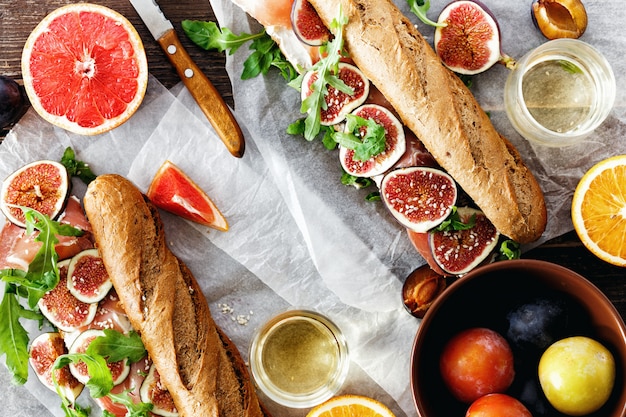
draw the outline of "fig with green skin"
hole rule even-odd
[[[59,263],[60,278],[59,282],[55,288],[47,293],[39,300],[38,305],[43,315],[55,326],[60,330],[67,332],[71,332],[75,331],[81,327],[89,325],[95,318],[98,308],[98,303],[86,303],[79,300],[72,294],[67,287],[67,273],[70,260],[69,259]]]
[[[388,110],[381,106],[374,104],[366,104],[357,108],[352,114],[361,118],[371,120],[384,127],[385,131],[385,147],[384,151],[364,161],[354,159],[355,151],[341,146],[339,154],[342,166],[345,171],[350,174],[357,177],[372,177],[382,174],[390,169],[403,155],[406,149],[405,137],[403,127],[399,120]],[[360,135],[365,136],[366,126],[360,129]]]
[[[583,4],[580,0],[536,0],[532,3],[531,16],[534,24],[542,33],[547,39],[570,38],[579,38],[585,32],[588,20],[586,10]]]
[[[331,36],[331,32],[326,27],[316,11],[309,2],[308,0],[294,0],[292,7],[291,18],[292,25],[295,35],[304,43],[311,46],[320,46],[329,40]]]
[[[348,114],[364,103],[368,96],[369,92],[369,81],[361,71],[356,67],[350,64],[344,63],[339,63],[337,77],[342,80],[347,86],[353,89],[353,94],[351,95],[338,90],[330,85],[326,85],[328,91],[325,95],[326,108],[321,110],[321,125],[330,126],[342,122]],[[316,81],[318,74],[314,69],[305,74],[302,81],[301,96],[303,102],[312,92],[312,85]]]
[[[55,161],[43,160],[27,164],[10,175],[4,181],[0,190],[0,208],[9,221],[21,227],[25,227],[23,212],[20,206],[31,208],[54,219],[62,212],[68,198],[71,184],[67,169],[61,164]]]
[[[67,287],[72,295],[73,295],[79,300],[86,303],[96,303],[104,298],[112,287],[112,283],[97,249],[87,249],[74,256],[71,260],[68,269]]]
[[[468,207],[458,207],[457,212],[460,222],[470,225],[473,217],[474,226],[470,228],[461,230],[432,231],[424,233],[419,233],[409,230],[409,239],[435,272],[445,276],[456,275],[462,275],[470,271],[479,265],[492,259],[492,255],[497,246],[500,235],[494,226],[480,210]]]
[[[92,341],[97,338],[105,335],[103,330],[95,329],[89,329],[81,333],[73,342],[69,350],[69,354],[84,353],[87,349]],[[108,362],[107,365],[111,372],[113,380],[113,384],[117,385],[123,382],[129,374],[130,370],[130,367],[128,359],[124,359],[116,362]],[[75,378],[82,383],[85,384],[89,381],[90,377],[88,373],[87,366],[84,362],[71,362],[69,366],[70,371]]]
[[[391,171],[384,176],[380,188],[381,196],[386,206],[397,221],[413,231],[423,233],[437,226],[450,215],[457,199],[457,185],[450,175],[439,169],[427,167],[408,167]]]
[[[178,413],[170,393],[165,389],[160,381],[160,376],[153,363],[148,373],[141,386],[140,393],[141,401],[144,403],[148,403],[153,404],[152,413],[164,417],[177,417]]]
[[[52,379],[52,368],[57,358],[66,353],[63,337],[60,333],[43,333],[33,340],[29,352],[29,362],[31,366],[41,383],[49,389],[55,392],[57,392]],[[82,391],[84,386],[71,374],[68,366],[55,370],[55,377],[59,388],[69,401],[74,402]]]
[[[434,42],[435,50],[444,65],[456,73],[467,75],[473,75],[487,70],[500,61],[511,69],[515,66],[515,62],[512,58],[501,52],[501,37],[497,20],[487,7],[478,1],[464,0],[457,0],[449,4],[442,11],[438,20],[439,26],[435,29]]]

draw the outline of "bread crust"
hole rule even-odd
[[[171,394],[181,417],[209,416],[232,417],[259,417],[264,415],[239,352],[212,319],[208,304],[197,282],[189,270],[167,247],[161,221],[157,210],[129,180],[117,175],[101,175],[90,184],[84,198],[85,211],[91,224],[98,249],[125,311],[133,327],[139,334],[160,375],[162,381]]]
[[[391,104],[405,125],[414,132],[437,161],[460,185],[502,234],[521,243],[536,241],[546,228],[547,214],[543,193],[538,183],[513,146],[500,136],[469,90],[455,74],[443,66],[435,52],[414,26],[390,0],[309,0],[327,26],[339,15],[339,6],[349,21],[344,29],[345,48],[354,62]]]

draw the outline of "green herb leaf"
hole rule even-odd
[[[206,50],[216,50],[220,52],[226,51],[232,56],[239,48],[248,42],[252,42],[249,49],[253,51],[244,62],[241,78],[245,80],[267,74],[271,67],[276,67],[284,78],[289,82],[297,76],[297,72],[284,56],[276,43],[264,30],[256,34],[244,33],[237,35],[227,28],[220,29],[215,22],[206,22],[194,20],[184,20],[180,23],[186,35],[197,45]]]
[[[459,215],[457,211],[457,207],[453,207],[452,211],[448,217],[441,224],[437,226],[434,230],[439,231],[449,231],[468,230],[474,227],[476,222],[476,215],[474,214],[471,216],[467,223],[463,222]]]
[[[13,285],[7,285],[0,306],[0,355],[6,355],[6,365],[12,375],[12,383],[21,385],[25,383],[28,377],[28,347],[29,339],[28,334],[18,319],[25,316],[27,311],[20,304]]]
[[[74,150],[70,147],[65,149],[65,150],[60,162],[64,165],[67,170],[69,175],[73,177],[77,177],[82,180],[86,184],[88,184],[96,178],[96,176],[91,170],[89,166],[85,163],[81,161],[75,159],[75,154]]]
[[[425,24],[437,27],[444,27],[448,25],[444,23],[442,24],[433,21],[428,18],[426,14],[430,7],[430,0],[407,0],[407,2],[410,7],[411,12],[413,13]]]
[[[558,62],[562,69],[572,74],[580,74],[583,72],[582,69],[573,63],[569,61],[565,60],[559,60]]]
[[[231,55],[235,53],[241,46],[248,42],[263,36],[264,32],[256,34],[251,34],[243,33],[239,35],[235,35],[230,29],[226,28],[220,29],[215,22],[209,22],[194,20],[183,20],[181,23],[182,28],[191,41],[205,50],[216,50],[220,52],[226,51]]]
[[[94,339],[90,344],[86,352],[88,355],[97,355],[105,357],[109,363],[120,361],[126,358],[132,363],[138,362],[146,356],[147,352],[138,333],[132,331],[127,335],[115,330],[107,329],[103,329],[104,336],[100,336]]]
[[[321,127],[320,119],[321,117],[321,110],[327,108],[325,97],[328,93],[328,84],[338,90],[350,95],[354,94],[353,89],[348,86],[337,76],[340,59],[344,56],[343,46],[344,42],[343,37],[343,29],[349,19],[340,11],[339,17],[333,20],[330,28],[335,37],[320,48],[321,54],[324,58],[320,59],[310,70],[316,74],[314,82],[311,85],[311,92],[302,102],[300,111],[307,114],[305,122],[304,138],[310,141],[316,138],[320,131]],[[303,76],[300,76],[288,85],[294,86],[295,84],[300,90],[302,85]]]
[[[64,354],[57,358],[53,365],[54,370],[63,368],[71,363],[77,363],[82,362],[86,364],[90,378],[86,385],[89,390],[92,398],[100,398],[108,394],[113,387],[113,379],[105,358],[99,355],[85,353]],[[58,386],[54,372],[52,373],[55,386]]]
[[[499,248],[499,253],[496,260],[508,260],[519,259],[521,256],[521,248],[519,243],[512,240],[509,239],[502,241],[502,242]]]
[[[108,393],[110,394],[106,395],[114,401],[112,402],[118,403],[123,405],[127,407],[128,412],[124,417],[150,417],[150,412],[153,408],[153,403],[142,403],[144,402],[135,403],[129,394],[132,390],[126,390],[119,394]]]
[[[361,161],[365,161],[383,152],[386,144],[385,131],[384,127],[371,119],[367,119],[354,115],[347,115],[345,132],[336,132],[332,134],[334,140],[343,147],[354,150],[354,159]]]
[[[365,188],[373,184],[373,181],[369,178],[361,177],[357,177],[350,174],[344,171],[341,178],[341,184],[346,185],[353,186],[358,189]]]

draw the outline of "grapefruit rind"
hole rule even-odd
[[[148,81],[148,66],[144,48],[140,36],[132,24],[123,16],[117,12],[104,6],[87,3],[78,3],[63,6],[48,14],[35,28],[26,41],[22,54],[21,67],[25,90],[32,106],[43,119],[55,125],[77,134],[90,136],[104,133],[120,125],[130,118],[140,106],[146,92]],[[126,105],[122,112],[114,115],[99,115],[103,118],[99,123],[89,126],[68,119],[67,113],[76,107],[77,99],[81,98],[82,102],[77,103],[82,106],[89,105],[88,100],[83,97],[74,96],[67,101],[68,107],[56,109],[54,114],[44,106],[35,84],[40,81],[31,69],[31,62],[37,59],[34,55],[36,43],[44,33],[50,37],[50,26],[59,17],[70,14],[85,12],[102,16],[108,22],[124,28],[128,36],[128,41],[132,48],[133,55],[131,61],[130,70],[136,71],[136,91],[132,97],[122,97],[116,96],[117,105]],[[52,85],[52,97],[57,97],[70,88],[65,82],[61,82],[49,71],[43,71],[40,78],[49,84],[59,83],[57,86]],[[106,33],[102,33],[103,28],[88,28],[99,35],[90,38],[101,49],[114,46],[105,44]],[[116,73],[107,77],[109,82],[114,77],[126,77],[129,70],[128,66],[121,69],[127,73]],[[71,68],[75,71],[79,69],[81,60],[77,59],[74,63],[65,62],[67,68]],[[98,94],[111,86],[111,82],[101,83],[99,89],[89,91]],[[98,69],[98,63],[91,54],[88,58],[92,60],[96,69]],[[57,44],[59,50],[69,48],[67,44]],[[129,49],[125,47],[116,52],[128,53]],[[79,38],[75,35],[71,42],[79,43]],[[67,50],[64,54],[55,54],[67,58]],[[101,106],[98,111],[102,110],[102,97],[99,98]],[[98,100],[98,97],[91,97],[90,101]],[[92,54],[93,50],[89,48],[88,52]],[[88,83],[93,86],[94,81]],[[68,72],[65,77],[71,76]]]
[[[572,201],[571,215],[574,228],[585,247],[600,259],[617,266],[626,266],[626,155],[619,155],[601,161],[588,170],[583,176],[576,187]]]
[[[347,417],[395,417],[392,411],[385,405],[375,399],[359,395],[345,394],[336,396],[317,406],[310,410],[306,417],[334,417],[338,416]]]
[[[227,220],[210,198],[193,180],[171,161],[166,160],[156,173],[148,190],[147,195],[151,202],[159,208],[191,221],[222,231],[228,231],[229,227]],[[181,187],[185,187],[186,195],[181,195]],[[177,190],[172,190],[174,185]]]

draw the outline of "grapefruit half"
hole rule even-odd
[[[24,47],[21,64],[25,90],[33,107],[42,118],[69,131],[84,135],[94,135],[106,132],[122,124],[137,110],[143,99],[147,87],[148,75],[147,61],[143,45],[137,32],[130,22],[120,14],[104,6],[86,3],[78,3],[60,7],[45,17],[31,33]]]
[[[227,231],[229,226],[225,218],[205,192],[178,167],[170,161],[165,161],[156,173],[148,190],[147,195],[151,202],[159,208],[189,220],[223,231]]]

